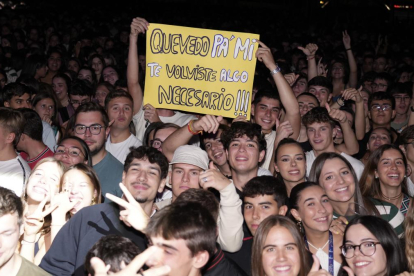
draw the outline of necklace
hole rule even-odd
[[[323,247],[319,248],[318,248],[312,244],[308,241],[307,242],[308,244],[316,250],[319,251],[317,250],[322,250],[328,245],[329,241],[329,238],[328,240]]]
[[[381,197],[382,197],[388,201],[395,200],[401,198],[403,194],[402,192],[396,196],[392,197],[389,197],[385,195],[381,192]]]

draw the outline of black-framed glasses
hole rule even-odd
[[[67,153],[69,156],[74,157],[79,157],[80,155],[84,155],[82,151],[79,148],[75,147],[70,147],[68,148],[62,145],[56,145],[54,148],[55,154],[57,155],[61,155]]]
[[[383,110],[381,111],[386,111],[390,109],[391,109],[391,105],[387,104],[382,105],[376,104],[373,105],[369,108],[373,111],[378,111]]]
[[[150,141],[150,143],[151,147],[156,148],[157,148],[157,149],[161,147],[163,143],[163,141],[159,140],[161,139],[156,138]]]
[[[380,244],[380,242],[376,242],[369,241],[356,245],[347,244],[340,246],[340,248],[342,253],[345,258],[351,258],[355,256],[355,250],[357,247],[362,255],[366,256],[372,256],[376,251],[376,245]]]
[[[92,133],[90,134],[97,135],[101,133],[101,129],[106,127],[99,124],[94,124],[90,126],[80,125],[82,124],[77,124],[76,126],[75,124],[74,131],[78,134],[85,134],[87,129]]]

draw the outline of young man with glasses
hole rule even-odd
[[[372,91],[373,93],[380,92],[387,92],[392,85],[393,84],[393,80],[390,74],[386,73],[387,72],[381,72],[383,73],[378,73],[375,78],[371,85]]]
[[[131,147],[138,147],[142,145],[141,141],[136,138],[136,136],[131,133],[130,129],[133,113],[133,100],[129,93],[122,90],[117,90],[108,94],[105,99],[105,109],[108,115],[110,121],[114,121],[110,130],[109,136],[106,142],[105,148],[109,152],[123,164],[129,152]]]
[[[102,190],[102,194],[111,193],[121,197],[122,193],[118,185],[121,181],[123,169],[122,163],[115,158],[112,154],[105,149],[105,143],[108,137],[110,130],[108,116],[103,108],[98,103],[90,102],[79,106],[74,115],[75,124],[74,122],[73,134],[86,142],[91,152],[93,167],[99,178]]]
[[[391,122],[395,116],[396,112],[395,111],[395,101],[394,97],[390,94],[386,92],[378,92],[370,95],[368,102],[369,111],[368,116],[372,122],[372,130],[379,127],[383,127],[391,130],[393,134],[393,139],[395,142],[398,136],[395,130],[391,128]]]

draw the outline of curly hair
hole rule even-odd
[[[144,160],[148,160],[151,164],[155,164],[159,165],[161,171],[160,175],[161,179],[165,179],[167,176],[168,172],[169,164],[167,159],[161,152],[154,148],[146,146],[141,146],[137,148],[132,147],[130,148],[130,152],[127,156],[124,165],[124,170],[126,173],[129,169],[134,159]]]
[[[259,146],[259,152],[266,150],[267,143],[262,133],[261,134],[261,129],[260,125],[254,123],[246,122],[234,122],[231,126],[228,131],[221,133],[221,139],[225,149],[228,150],[231,142],[235,139],[241,137],[245,135],[250,139],[256,138]]]
[[[334,129],[336,124],[335,121],[329,115],[328,110],[324,107],[314,107],[314,108],[307,112],[302,118],[302,122],[305,127],[307,127],[314,123],[329,123],[333,130],[333,127]]]

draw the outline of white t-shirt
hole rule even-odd
[[[112,144],[110,134],[106,142],[105,149],[109,152],[117,159],[118,159],[123,165],[127,156],[130,152],[130,147],[138,147],[142,145],[141,141],[140,141],[132,134],[130,134],[129,139],[128,137],[125,141],[118,143],[113,143]]]
[[[187,124],[191,120],[195,120],[197,119],[194,115],[182,113],[177,111],[176,110],[174,115],[170,117],[166,117],[160,116],[160,120],[164,123],[173,123],[181,127]],[[136,130],[136,136],[141,142],[142,143],[146,129],[145,125],[147,124],[147,123],[144,118],[144,114],[143,105],[138,112],[133,117],[133,122],[135,126]]]
[[[410,196],[414,195],[414,183],[412,182],[410,177],[407,177],[407,185],[409,193]]]
[[[31,171],[26,161],[19,155],[15,158],[7,161],[0,161],[0,186],[14,191],[16,195],[20,197],[23,194],[27,180],[29,177]]]
[[[358,160],[347,154],[342,152],[341,155],[342,156],[346,159],[347,159],[353,168],[357,176],[358,180],[361,178],[363,170],[364,170],[364,164],[359,160]],[[307,173],[306,177],[309,177],[312,165],[316,157],[313,150],[306,152]]]
[[[273,176],[270,171],[261,167],[258,168],[257,176]]]
[[[272,131],[271,133],[265,135],[264,137],[266,141],[267,145],[266,148],[266,152],[265,159],[262,165],[261,164],[261,168],[263,168],[267,170],[269,169],[270,163],[273,155],[274,149],[274,143],[276,136],[276,131]]]
[[[44,121],[42,121],[43,131],[42,135],[42,139],[44,144],[49,147],[50,150],[54,151],[54,147],[56,146],[56,138],[54,134],[54,132],[51,126],[51,125]]]

